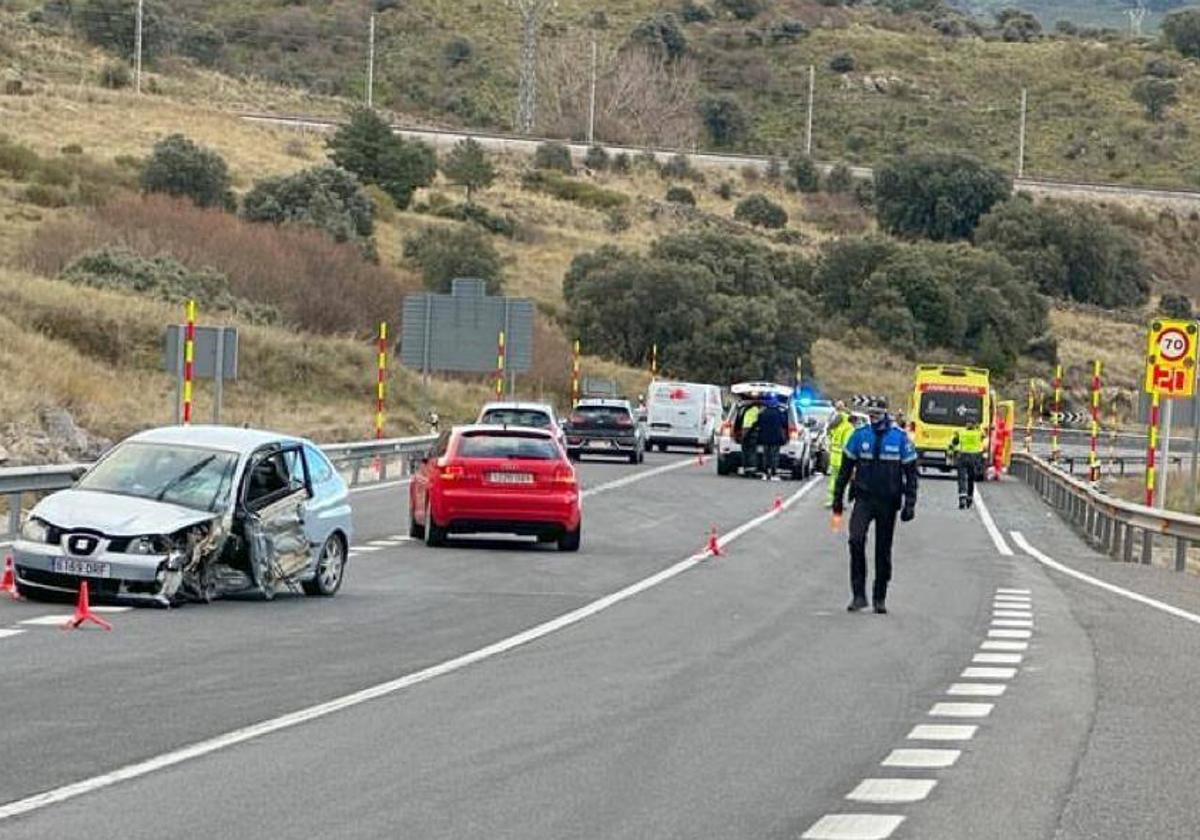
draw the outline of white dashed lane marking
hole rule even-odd
[[[1006,685],[999,683],[953,683],[948,690],[947,694],[953,696],[998,697],[1006,691]]]
[[[1020,654],[1014,653],[979,653],[973,657],[972,662],[981,665],[1018,665],[1022,663],[1024,657]]]
[[[1001,609],[997,609],[993,611],[993,619],[1032,619],[1034,614],[1030,611],[1024,611]]]
[[[960,750],[948,749],[900,748],[894,750],[882,761],[882,766],[888,767],[929,769],[934,768],[944,768],[952,766],[961,754]]]
[[[994,704],[988,703],[974,703],[940,702],[934,705],[928,714],[935,717],[970,718],[980,718],[988,716],[994,708]]]
[[[1017,629],[1000,628],[996,629],[990,629],[988,633],[989,638],[995,639],[1026,640],[1032,637],[1032,631],[1028,629]]]
[[[1025,588],[1002,588],[997,588],[996,592],[1000,594],[1030,595],[1032,590]]]
[[[41,616],[20,621],[19,624],[30,626],[47,626],[60,625],[72,619],[74,614],[66,613],[67,614]]]
[[[931,724],[921,724],[914,727],[907,737],[911,740],[944,741],[963,741],[972,739],[978,730],[977,725]]]
[[[981,649],[987,651],[1013,651],[1022,652],[1027,650],[1029,645],[1028,642],[1020,641],[1010,641],[988,640],[981,643]]]
[[[992,622],[992,627],[1025,628],[1034,628],[1034,621],[1026,619],[998,618],[994,618]]]
[[[899,815],[861,814],[831,814],[823,817],[802,835],[802,840],[885,840],[903,823],[904,817]]]
[[[892,804],[917,802],[926,799],[938,782],[934,779],[872,778],[863,780],[846,798],[853,801],[881,804]]]
[[[26,631],[18,629],[0,629],[0,639],[13,637],[21,634]]]
[[[367,545],[373,547],[386,548],[395,547],[410,541],[411,538],[405,537],[395,537],[391,538],[370,541]]]
[[[961,675],[962,679],[999,680],[1009,680],[1016,676],[1017,672],[1017,668],[1005,667],[977,667],[974,666],[965,668]]]

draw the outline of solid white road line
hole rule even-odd
[[[1009,680],[1016,676],[1018,669],[1010,667],[966,667],[961,674],[961,679],[990,679]]]
[[[1031,595],[1031,590],[1027,588],[1007,588],[1001,587],[996,589],[997,594],[1024,595]]]
[[[906,738],[913,740],[944,741],[963,741],[972,739],[978,730],[978,725],[928,724],[915,725]]]
[[[25,631],[18,629],[0,629],[0,639],[12,637],[19,635],[25,632]]]
[[[997,627],[1024,628],[1034,628],[1034,621],[1027,619],[997,618],[993,618],[990,626]]]
[[[984,665],[1018,665],[1022,663],[1024,657],[1020,654],[1012,653],[980,653],[975,655],[972,660],[973,663]]]
[[[1004,556],[1013,556],[1014,552],[1009,546],[998,528],[985,503],[981,492],[977,487],[974,497],[974,506],[978,511],[983,524],[996,547],[998,553]]]
[[[151,774],[218,751],[315,720],[390,695],[494,657],[569,627],[657,586],[710,559],[709,553],[701,552],[624,588],[527,630],[433,666],[306,708],[254,724],[95,776],[0,806],[0,821],[51,806],[119,783]],[[750,532],[775,519],[781,511],[772,510],[744,523],[718,539],[718,544],[724,547]],[[781,509],[787,510],[820,483],[814,478],[790,496]]]
[[[1007,687],[1004,683],[953,683],[947,691],[949,696],[999,697],[1004,694]]]
[[[899,826],[905,818],[899,815],[861,814],[830,814],[823,817],[802,835],[802,840],[886,840]]]
[[[1192,623],[1200,625],[1200,615],[1182,609],[1155,599],[1107,582],[1071,568],[1051,558],[1032,546],[1020,532],[1012,531],[1011,536],[1021,550],[1037,561],[1050,568],[1104,590]]]
[[[993,651],[1015,651],[1022,652],[1027,650],[1029,646],[1028,642],[1018,641],[989,640],[983,642],[980,646],[982,650]]]
[[[73,614],[69,613],[58,615],[46,615],[20,621],[18,623],[22,625],[35,626],[51,626],[60,625],[72,619]]]
[[[939,702],[934,705],[928,714],[935,717],[972,718],[980,718],[988,716],[994,708],[994,704],[988,703],[979,703]]]
[[[893,750],[881,764],[886,767],[930,769],[951,767],[961,755],[961,750],[953,749],[901,748]]]
[[[685,459],[647,470],[638,472],[625,477],[601,484],[591,488],[584,489],[580,494],[581,498],[586,498],[626,486],[660,475],[693,465],[696,463],[690,459]]]
[[[94,613],[105,614],[117,614],[132,611],[133,608],[129,606],[94,606],[90,608]]]
[[[1032,631],[1027,629],[1008,629],[1003,628],[999,629],[991,629],[988,633],[989,638],[998,639],[1028,639],[1032,637]]]
[[[407,539],[402,539],[390,538],[386,539],[373,540],[366,544],[371,547],[388,548],[396,547],[408,541]]]
[[[879,804],[893,804],[917,802],[926,799],[938,782],[934,779],[871,778],[864,780],[845,798],[849,800]]]

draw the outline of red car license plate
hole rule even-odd
[[[498,473],[494,472],[487,474],[487,481],[491,483],[513,485],[524,485],[533,483],[533,475],[526,473]]]

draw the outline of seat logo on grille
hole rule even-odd
[[[97,548],[99,541],[96,537],[89,535],[84,535],[76,534],[68,537],[67,546],[70,553],[77,556],[87,556],[92,554]]]

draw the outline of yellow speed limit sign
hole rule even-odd
[[[1194,321],[1158,319],[1152,322],[1149,330],[1145,387],[1146,392],[1165,398],[1192,397],[1195,389],[1195,368],[1197,356],[1197,325]]]

